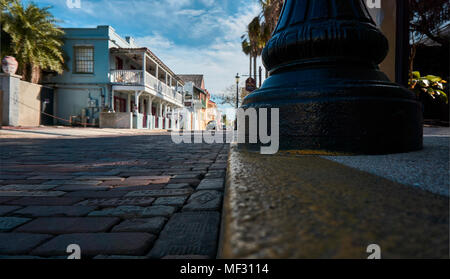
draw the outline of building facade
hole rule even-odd
[[[44,83],[51,86],[55,89],[54,104],[54,110],[57,117],[56,124],[88,123],[90,125],[105,128],[169,129],[175,129],[179,124],[178,115],[172,112],[184,107],[183,94],[184,81],[180,78],[153,53],[149,49],[139,47],[131,37],[121,38],[111,26],[99,26],[95,28],[65,28],[64,50],[67,55],[67,70],[61,75],[46,75]],[[169,115],[175,116],[169,119]]]

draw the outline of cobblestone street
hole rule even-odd
[[[169,134],[133,135],[128,134],[116,137],[54,138],[0,138],[1,171],[0,176],[0,258],[22,257],[67,258],[67,247],[72,244],[80,245],[82,258],[191,258],[216,258],[224,185],[229,147],[225,144],[173,144]]]

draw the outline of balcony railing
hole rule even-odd
[[[112,71],[111,72],[111,82],[114,83],[129,85],[142,85],[143,83],[143,79],[142,72],[144,71],[134,70],[114,70]]]
[[[110,75],[112,83],[124,85],[139,85],[144,86],[143,70],[112,70]],[[181,104],[183,102],[183,98],[182,94],[178,92],[173,88],[165,84],[149,73],[145,71],[145,85],[153,89],[159,94],[170,98]]]

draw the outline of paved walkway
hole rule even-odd
[[[222,245],[219,255],[224,258],[349,258],[364,259],[373,253],[371,247],[376,244],[382,258],[449,258],[449,156],[450,128],[425,128],[424,150],[409,153],[374,156],[338,156],[332,157],[308,156],[285,153],[269,156],[232,148],[230,153],[227,185],[225,193],[222,229]]]
[[[215,258],[217,249],[222,199],[229,145],[184,144],[180,145],[173,144],[168,133],[149,133],[122,131],[117,136],[106,130],[94,130],[41,128],[30,130],[0,130],[0,158],[1,162],[0,183],[0,257],[68,257],[67,247],[72,244],[80,245],[83,258],[122,258],[126,257],[161,258],[176,258],[185,256],[201,258]]]

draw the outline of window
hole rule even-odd
[[[74,50],[74,57],[75,55],[74,64],[74,73],[89,74],[95,73],[94,72],[94,47],[84,46],[82,47],[75,47]]]

